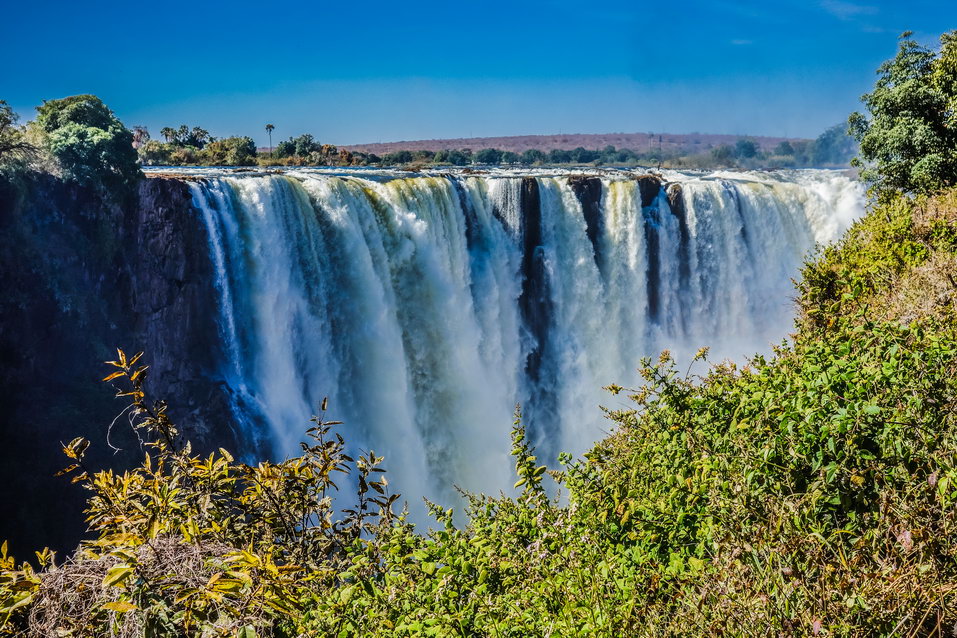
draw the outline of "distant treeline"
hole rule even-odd
[[[662,136],[658,135],[658,146],[639,151],[607,145],[601,149],[572,148],[545,151],[534,149],[517,152],[493,148],[440,150],[398,150],[381,156],[321,143],[310,134],[304,134],[271,144],[274,125],[265,126],[271,140],[268,149],[258,148],[253,138],[248,136],[215,137],[199,126],[166,127],[160,130],[160,139],[153,139],[146,127],[136,126],[128,130],[96,96],[84,95],[46,102],[38,108],[37,120],[25,126],[19,126],[15,113],[7,106],[0,116],[0,137],[19,140],[15,143],[33,150],[16,152],[22,156],[31,155],[33,163],[60,164],[111,164],[118,157],[147,166],[261,166],[282,165],[305,166],[364,166],[397,167],[410,170],[430,167],[484,165],[542,166],[566,165],[585,166],[657,166],[680,169],[830,167],[847,166],[858,149],[843,123],[831,127],[814,140],[783,140],[773,148],[763,147],[758,140],[742,137],[733,144],[691,145],[685,148],[662,144]],[[89,124],[113,131],[109,136],[83,136],[70,129],[50,137],[50,131],[57,127],[62,111]],[[97,118],[87,122],[93,115],[84,115],[90,108]],[[130,153],[130,142],[135,152]]]
[[[734,145],[722,144],[700,151],[691,150],[657,149],[640,152],[608,145],[601,149],[578,148],[544,151],[533,149],[520,153],[493,148],[442,150],[400,150],[382,155],[346,150],[316,140],[312,134],[304,134],[281,141],[267,151],[258,151],[252,137],[213,138],[205,129],[183,125],[178,128],[163,128],[160,133],[166,141],[152,140],[145,127],[133,127],[139,156],[143,165],[229,165],[233,166],[278,165],[314,166],[395,166],[412,169],[440,166],[501,165],[541,166],[546,165],[635,166],[657,165],[669,168],[707,169],[712,168],[773,168],[847,166],[856,151],[855,142],[847,135],[845,124],[839,124],[828,129],[815,140],[783,141],[768,151],[750,138],[740,138]]]

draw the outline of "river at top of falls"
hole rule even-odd
[[[834,241],[864,209],[861,185],[835,171],[663,173],[661,188],[626,171],[491,170],[479,173],[436,171],[415,174],[371,169],[296,169],[277,173],[175,168],[149,172],[187,174],[196,210],[207,228],[224,356],[220,372],[234,399],[235,413],[252,436],[268,442],[279,456],[293,453],[324,396],[351,446],[385,455],[392,482],[415,509],[421,495],[449,504],[455,486],[489,493],[508,492],[513,483],[508,437],[516,404],[520,404],[540,459],[552,465],[559,451],[581,454],[608,429],[599,406],[624,407],[622,400],[601,390],[606,384],[637,385],[639,360],[667,349],[685,363],[700,346],[711,346],[713,359],[746,357],[786,337],[794,313],[792,279],[815,244]]]

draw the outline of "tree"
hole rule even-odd
[[[133,144],[134,148],[138,149],[150,141],[151,137],[147,127],[143,126],[134,126],[132,130],[133,138]]]
[[[570,163],[572,160],[571,152],[567,150],[554,149],[549,152],[547,157],[550,164],[559,164]]]
[[[163,165],[168,165],[172,163],[171,155],[174,148],[172,145],[162,143],[157,140],[150,140],[138,149],[138,155],[142,164],[150,166]]]
[[[21,130],[17,125],[18,117],[11,107],[4,101],[0,99],[0,167],[14,160],[21,160],[34,154],[36,149],[30,144],[24,140]]]
[[[502,157],[502,151],[492,148],[486,148],[478,151],[475,155],[475,161],[480,164],[494,165],[501,163]]]
[[[38,115],[32,125],[37,129],[47,152],[57,161],[64,177],[80,182],[89,182],[108,187],[131,184],[141,175],[137,161],[137,154],[133,146],[133,135],[98,97],[91,95],[79,95],[45,102],[37,108]]]
[[[781,156],[793,156],[795,152],[793,147],[789,141],[786,140],[779,143],[775,148],[773,154]]]
[[[852,163],[862,168],[861,177],[877,191],[930,192],[957,183],[957,64],[957,30],[941,35],[942,49],[937,53],[916,43],[909,32],[902,34],[896,57],[883,63],[877,71],[879,76],[873,91],[860,98],[869,114],[854,112],[849,119],[849,131],[860,144],[860,156]]]
[[[540,150],[536,149],[528,149],[521,154],[521,164],[530,165],[544,162],[546,158],[544,153]]]
[[[749,139],[739,139],[736,143],[734,153],[736,157],[747,159],[755,157],[758,152],[758,148],[754,141]]]
[[[210,142],[202,152],[204,163],[208,165],[229,166],[248,166],[256,164],[256,145],[252,138],[244,136],[224,138]]]
[[[472,152],[468,149],[462,149],[460,150],[452,150],[448,152],[448,162],[456,166],[464,166],[472,163]]]
[[[382,160],[384,164],[392,166],[406,164],[413,161],[414,158],[412,153],[407,150],[401,150],[395,152],[389,153],[384,156]]]
[[[311,134],[304,134],[294,138],[291,137],[287,140],[278,143],[275,150],[275,156],[280,158],[299,157],[307,157],[313,153],[321,153],[322,149],[322,145],[315,141]]]
[[[722,144],[716,147],[711,150],[712,159],[719,164],[724,165],[731,163],[734,155],[734,150],[731,146]]]
[[[273,131],[275,128],[273,124],[268,124],[264,127],[269,137],[270,156],[272,156],[272,146],[271,135]]]

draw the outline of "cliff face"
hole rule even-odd
[[[151,178],[143,181],[139,190],[138,205],[127,221],[125,234],[135,246],[135,254],[127,254],[123,264],[131,281],[129,307],[134,322],[131,334],[139,345],[127,347],[145,350],[151,369],[152,390],[157,397],[177,397],[179,413],[172,415],[201,443],[232,445],[239,443],[228,428],[228,404],[216,376],[221,355],[221,342],[217,337],[217,313],[212,266],[209,256],[207,231],[193,207],[188,187],[184,182],[174,179]]]
[[[217,351],[215,302],[205,228],[192,208],[187,184],[172,179],[143,179],[136,192],[124,202],[111,201],[92,190],[45,175],[30,175],[17,181],[0,178],[0,367],[0,539],[9,538],[20,553],[46,545],[69,547],[83,530],[60,521],[79,521],[84,494],[53,474],[65,464],[59,443],[81,435],[91,439],[92,464],[126,465],[141,454],[124,419],[108,432],[109,425],[124,406],[100,380],[107,373],[101,362],[115,357],[115,347],[144,351],[152,372],[150,389],[155,397],[170,399],[173,418],[202,445],[236,445],[228,425],[226,403],[215,377]],[[36,502],[56,504],[45,508],[33,507]]]

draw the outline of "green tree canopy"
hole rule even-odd
[[[254,140],[246,136],[241,137],[230,137],[210,142],[203,151],[204,158],[209,165],[230,166],[249,166],[255,164],[257,150]]]
[[[288,140],[282,141],[276,146],[275,155],[280,158],[289,157],[307,157],[312,153],[320,153],[322,150],[322,145],[316,141],[312,134],[304,134],[294,138],[290,137]]]
[[[486,148],[478,151],[475,155],[475,161],[480,164],[494,165],[501,163],[502,157],[502,151],[494,148]]]
[[[133,146],[133,135],[98,97],[91,95],[79,95],[56,100],[49,100],[37,107],[38,115],[33,125],[38,129],[46,151],[57,161],[65,178],[84,183],[90,182],[108,187],[132,184],[140,175],[136,152]]]
[[[544,162],[546,158],[545,154],[541,150],[535,149],[528,149],[521,154],[521,163],[528,165]]]
[[[734,154],[740,158],[752,158],[756,156],[758,152],[758,148],[754,141],[749,139],[740,139],[736,142]]]
[[[793,156],[795,154],[795,150],[789,141],[786,140],[781,142],[775,147],[774,152],[775,155],[789,156]]]
[[[929,192],[957,183],[957,59],[957,30],[941,35],[942,48],[939,53],[915,43],[910,32],[903,33],[896,57],[883,63],[878,70],[879,77],[872,92],[861,97],[869,114],[855,113],[849,117],[850,133],[860,142],[860,158],[854,162],[863,168],[861,176],[879,190],[895,190],[907,192]]]

